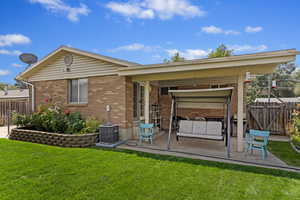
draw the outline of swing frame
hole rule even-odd
[[[231,97],[232,95],[233,87],[228,87],[226,88],[203,89],[183,90],[168,90],[172,97],[171,110],[170,115],[169,130],[167,144],[167,149],[170,150],[171,148],[171,135],[174,128],[174,118],[176,123],[175,127],[177,127],[177,113],[178,105],[184,99],[190,99],[189,103],[194,103],[194,108],[201,109],[200,104],[197,107],[197,103],[201,102],[202,104],[209,103],[221,105],[220,104],[226,105],[222,108],[227,110],[225,116],[224,125],[226,125],[225,137],[224,137],[226,149],[226,154],[228,158],[230,158],[231,146],[231,121],[232,115],[231,111],[232,105]],[[182,137],[209,139],[207,138],[196,137],[186,136],[179,136]],[[176,135],[177,137],[177,132]]]

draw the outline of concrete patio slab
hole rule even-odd
[[[264,160],[261,155],[259,151],[254,151],[253,154],[249,153],[239,152],[236,151],[237,147],[237,142],[235,137],[231,138],[231,143],[232,149],[230,158],[226,158],[226,149],[225,145],[223,141],[207,140],[201,139],[185,138],[181,138],[177,142],[175,135],[172,135],[171,140],[171,147],[169,151],[167,149],[167,134],[162,134],[154,139],[154,144],[150,144],[144,141],[141,145],[137,140],[130,140],[125,144],[118,146],[118,148],[125,149],[129,149],[133,150],[166,155],[171,155],[190,158],[209,160],[221,162],[264,167],[278,169],[288,170],[300,172],[300,168],[291,167],[269,152],[268,157]]]
[[[1,126],[0,129],[0,138],[7,138],[8,136],[8,127],[6,126]],[[16,126],[11,126],[10,129],[16,128]]]

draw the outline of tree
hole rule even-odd
[[[169,59],[165,59],[164,62],[166,63],[177,62],[181,62],[185,60],[185,58],[180,56],[179,52],[177,52]]]
[[[27,89],[28,88],[28,84],[27,86],[24,82],[18,80],[14,80],[17,82],[13,85],[17,88],[22,89]]]
[[[277,88],[273,90],[273,94],[278,97],[294,97],[295,95],[294,91],[295,83],[293,80],[293,72],[295,71],[296,67],[295,63],[294,62],[290,62],[290,63],[279,65],[274,73],[273,72],[272,79],[275,80],[276,80],[278,86]]]
[[[224,44],[221,44],[218,48],[210,53],[209,52],[208,58],[224,57],[233,55],[233,50],[229,50]]]
[[[277,87],[272,89],[271,90],[271,96],[274,97],[294,97],[298,91],[298,90],[295,89],[297,85],[295,81],[297,75],[300,79],[300,72],[299,74],[295,74],[296,65],[292,62],[284,64],[280,65],[279,65],[273,74],[271,74],[271,78],[276,81],[276,83]],[[264,75],[262,76],[258,76],[254,79],[252,81],[248,86],[247,93],[247,103],[251,103],[257,98],[262,97],[266,98],[270,94],[268,93],[269,83],[269,75]]]
[[[6,89],[10,90],[19,89],[24,89],[28,87],[24,84],[21,86],[22,82],[19,82],[18,84],[18,82],[14,85],[6,83],[4,83],[0,82],[0,90],[6,90]]]
[[[293,78],[294,81],[295,79],[295,84],[293,92],[294,92],[295,96],[300,96],[300,70],[298,69],[296,70],[295,70],[292,76]]]

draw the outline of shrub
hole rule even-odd
[[[87,119],[85,122],[85,126],[81,131],[81,133],[93,133],[97,132],[98,129],[101,123],[97,120],[93,118],[89,118],[91,119]]]
[[[299,149],[300,149],[300,135],[297,135],[295,134],[291,136],[291,139],[294,145]]]
[[[79,112],[73,112],[75,113],[70,113],[66,115],[66,120],[67,128],[65,132],[66,133],[70,134],[74,133],[78,133],[85,127],[85,123],[84,120],[81,119],[81,116]]]
[[[96,132],[96,130],[101,123],[95,119],[83,120],[79,112],[74,112],[72,113],[68,110],[64,110],[57,106],[53,105],[48,106],[42,105],[44,106],[39,106],[38,112],[34,113],[30,115],[24,115],[13,113],[13,123],[19,127],[36,130],[43,131],[59,133],[71,134],[80,133],[91,133]]]
[[[13,124],[14,124],[20,127],[30,127],[31,121],[31,116],[29,115],[22,115],[14,112],[13,114],[12,112],[12,118]]]
[[[293,119],[292,123],[293,127],[291,133],[291,140],[295,146],[300,149],[300,112],[294,112],[293,115]]]

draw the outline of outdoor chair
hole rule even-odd
[[[262,154],[262,158],[265,159],[267,156],[267,146],[270,133],[269,131],[263,131],[250,129],[249,133],[246,133],[246,152],[247,154],[250,150],[252,155],[253,151],[254,150],[260,150]]]
[[[147,124],[141,123],[140,125],[139,138],[139,142],[142,143],[142,141],[149,141],[151,145],[153,143],[154,131],[154,124]]]

